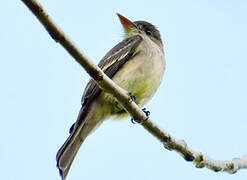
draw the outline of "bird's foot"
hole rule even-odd
[[[131,121],[133,124],[137,124],[137,122],[132,118],[134,117],[131,117]]]
[[[131,102],[136,100],[136,99],[133,93],[129,92],[128,94],[130,98],[130,100]]]
[[[142,110],[146,115],[148,118],[150,115],[150,111],[149,111],[145,108],[142,109]]]
[[[147,118],[144,120],[146,121],[150,115],[150,111],[149,111],[145,108],[143,108],[142,111],[146,114]],[[131,120],[131,121],[133,124],[140,123],[140,122],[135,121],[132,117]]]

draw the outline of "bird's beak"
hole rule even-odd
[[[128,34],[135,29],[137,29],[136,25],[131,21],[125,17],[118,13],[117,14],[118,16],[122,25],[123,25],[125,32]]]

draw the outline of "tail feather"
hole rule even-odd
[[[80,133],[80,128],[78,128],[74,130],[69,137],[62,146],[57,153],[56,158],[57,162],[57,166],[59,170],[62,180],[65,180],[67,176],[72,163],[78,151],[84,140],[84,139],[81,138]]]
[[[104,114],[104,111],[98,111],[98,106],[102,106],[100,104],[95,103],[96,107],[92,108],[91,111],[87,111],[87,108],[85,111],[86,106],[82,107],[77,120],[70,130],[70,135],[63,145],[62,146],[57,153],[56,158],[57,162],[57,166],[59,170],[62,180],[65,180],[68,174],[69,170],[76,155],[79,150],[80,147],[85,139],[98,125],[102,123],[105,117],[101,114]]]

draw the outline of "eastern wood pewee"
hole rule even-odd
[[[118,85],[134,95],[136,103],[141,107],[152,97],[158,88],[162,80],[163,74],[165,67],[165,61],[161,37],[159,31],[150,23],[143,21],[138,21],[132,22],[120,14],[117,14],[125,30],[125,37],[123,41],[118,44],[105,55],[98,65],[105,73],[108,76]],[[107,119],[113,116],[120,118],[127,114],[122,107],[112,95],[102,91],[91,78],[85,89],[82,100],[82,106],[77,121],[72,126],[70,130],[70,136],[59,150],[57,154],[57,166],[63,179],[65,179],[72,163],[81,145],[87,136],[106,119]]]

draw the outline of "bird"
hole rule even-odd
[[[98,65],[106,75],[114,81],[118,85],[127,91],[132,95],[135,102],[139,107],[143,107],[153,96],[162,82],[164,72],[166,64],[162,40],[160,33],[155,26],[148,22],[144,21],[135,21],[133,22],[117,12],[117,14],[124,30],[124,39],[109,51],[101,60]],[[82,105],[76,122],[71,126],[69,137],[58,151],[56,156],[57,164],[61,178],[65,180],[67,176],[73,161],[79,149],[86,138],[90,134],[105,120],[111,118],[120,119],[129,115],[127,113],[114,96],[100,89],[100,88],[92,78],[85,87],[82,99]]]

